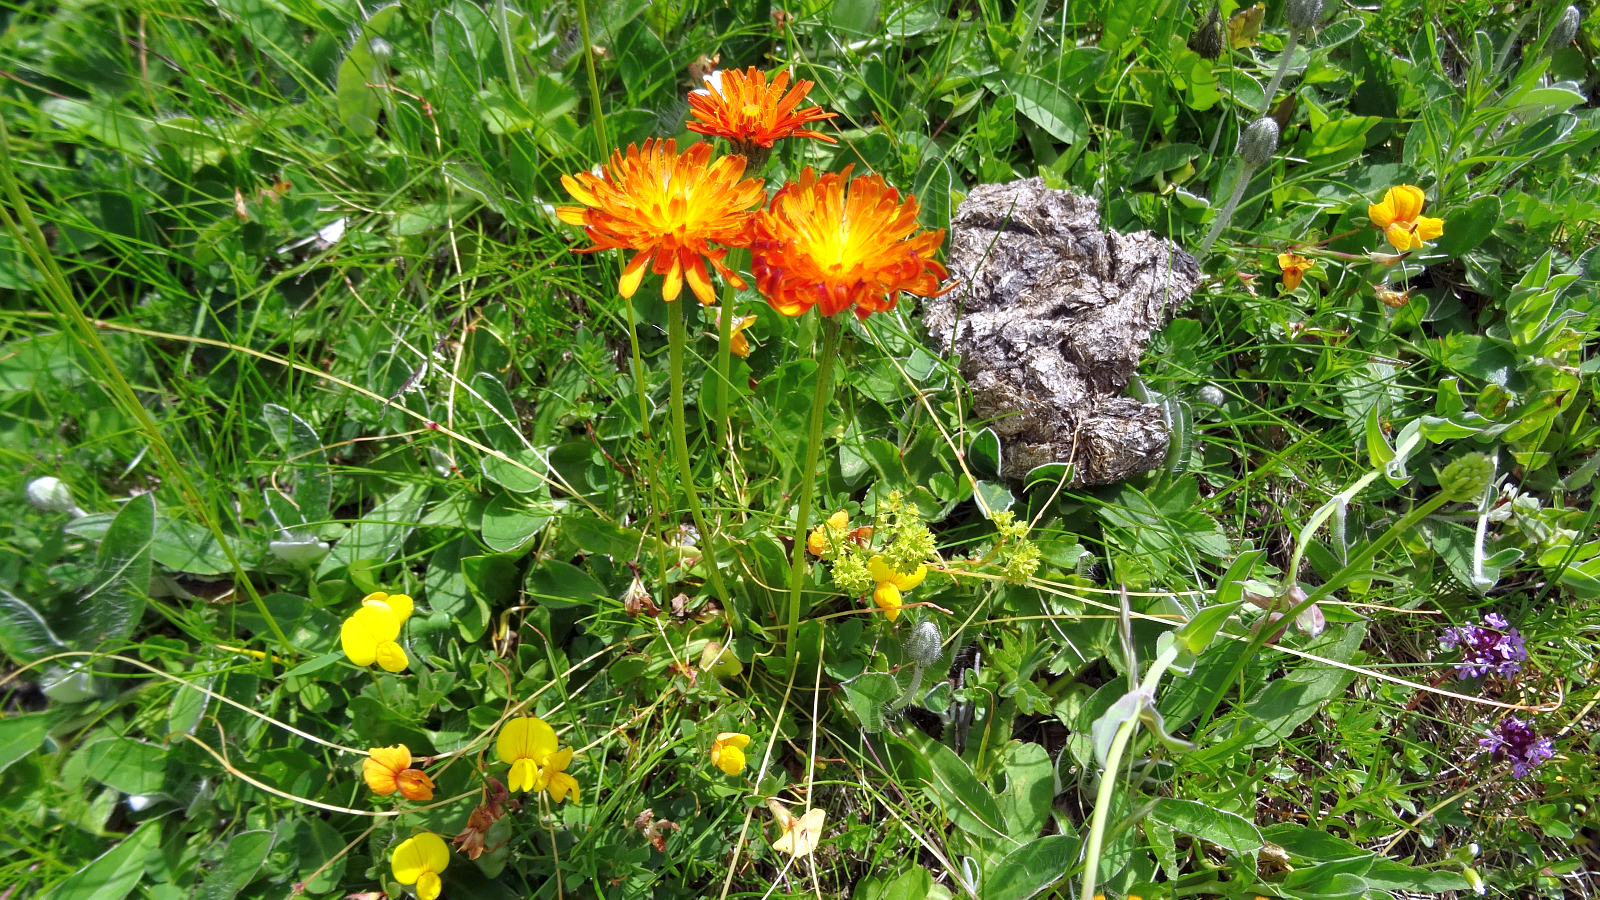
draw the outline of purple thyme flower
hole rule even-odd
[[[1528,656],[1523,638],[1515,627],[1510,627],[1506,619],[1498,613],[1490,613],[1483,618],[1483,625],[1454,626],[1445,628],[1439,641],[1444,648],[1461,648],[1463,659],[1455,664],[1461,680],[1484,676],[1492,672],[1505,676],[1517,675]]]
[[[1551,739],[1538,736],[1531,723],[1526,723],[1512,715],[1499,721],[1488,737],[1479,740],[1480,749],[1489,751],[1492,758],[1505,757],[1513,761],[1513,776],[1518,779],[1524,778],[1537,766],[1554,755]]]

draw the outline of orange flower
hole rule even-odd
[[[665,277],[662,296],[669,301],[677,300],[685,280],[702,303],[713,304],[715,297],[705,264],[707,260],[729,282],[742,289],[746,284],[722,263],[727,247],[746,246],[752,207],[759,205],[765,193],[761,179],[740,179],[746,167],[744,158],[732,155],[710,162],[711,146],[701,141],[679,155],[675,141],[647,140],[642,150],[630,144],[626,156],[617,150],[599,176],[585,171],[561,178],[564,188],[585,207],[558,207],[557,214],[566,223],[582,226],[594,245],[577,252],[622,249],[637,251],[625,266],[618,288],[623,297],[633,297],[648,267]]]
[[[418,769],[409,768],[399,773],[396,780],[400,794],[408,800],[417,801],[426,801],[432,799],[435,785],[430,776]]]
[[[1290,252],[1277,255],[1278,263],[1282,272],[1282,282],[1285,291],[1292,291],[1299,286],[1305,273],[1312,265],[1311,261],[1294,253]]]
[[[814,131],[804,130],[804,126],[833,118],[837,114],[823,111],[819,106],[796,111],[814,83],[800,79],[785,93],[790,77],[787,71],[777,73],[769,85],[765,73],[751,66],[747,71],[723,70],[707,78],[707,88],[691,92],[688,99],[694,121],[687,126],[691,132],[726,138],[740,156],[754,156],[757,148],[770,151],[776,141],[788,137],[805,137],[835,143],[836,139]]]
[[[369,758],[363,761],[363,778],[374,793],[386,796],[394,793],[398,787],[398,779],[402,773],[410,768],[412,759],[409,749],[403,744],[390,747],[379,747],[369,749]]]
[[[943,231],[917,232],[918,206],[914,197],[905,198],[876,175],[863,176],[847,183],[852,166],[817,177],[811,168],[804,169],[798,181],[784,185],[754,220],[751,239],[752,267],[757,286],[774,308],[785,315],[798,316],[816,304],[827,317],[853,307],[858,317],[892,309],[901,291],[926,297],[939,295],[939,283],[948,273],[933,257],[943,240]]]
[[[1381,203],[1369,205],[1369,219],[1374,226],[1383,229],[1390,244],[1402,252],[1421,248],[1425,241],[1436,239],[1443,234],[1443,219],[1420,216],[1426,198],[1421,189],[1412,185],[1400,185],[1389,189]]]

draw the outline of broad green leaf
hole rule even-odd
[[[528,572],[525,584],[526,595],[551,608],[563,608],[577,606],[597,607],[610,599],[609,594],[600,582],[583,570],[568,563],[547,558]]]
[[[512,495],[501,494],[492,499],[484,512],[482,530],[484,543],[497,552],[514,552],[525,546],[557,513],[556,506],[549,501],[538,498],[519,498]]]
[[[1346,152],[1364,145],[1367,133],[1382,120],[1377,116],[1339,116],[1330,119],[1317,128],[1312,129],[1302,149],[1303,155],[1308,159],[1320,156]]]
[[[131,892],[144,875],[146,857],[159,846],[162,820],[152,819],[141,824],[137,829],[95,860],[61,882],[40,900],[121,900]]]
[[[405,24],[399,3],[377,9],[358,31],[338,69],[336,80],[336,102],[340,121],[358,138],[369,139],[377,134],[377,121],[383,102],[378,90],[367,85],[383,85],[389,77],[386,53],[392,53],[391,28],[397,29]],[[374,49],[385,50],[385,58],[380,60]]]
[[[978,780],[965,761],[944,745],[919,736],[917,743],[929,762],[931,780],[923,785],[924,792],[956,826],[981,841],[1005,838],[1004,822],[993,796]]]
[[[1233,853],[1253,853],[1263,846],[1263,836],[1253,823],[1238,815],[1199,802],[1170,798],[1159,798],[1149,814],[1150,818],[1169,826],[1174,830],[1215,844]]]
[[[1026,843],[1037,838],[1049,820],[1051,805],[1054,794],[1054,771],[1048,753],[1042,745],[1030,742],[1012,741],[1004,751],[1003,768],[1006,778],[1006,790],[998,796],[1000,810],[1008,832],[1012,838]]]
[[[209,530],[195,523],[158,516],[150,548],[151,560],[169,569],[194,575],[215,575],[232,572],[232,566]],[[95,513],[77,518],[63,527],[65,532],[92,540],[103,542],[115,517],[112,513]],[[243,549],[237,542],[229,539],[236,554]]]
[[[50,728],[61,720],[60,714],[54,710],[44,712],[10,715],[0,719],[0,773],[13,763],[30,754],[42,744]]]
[[[317,895],[333,891],[339,884],[343,876],[347,860],[343,850],[346,840],[325,820],[314,816],[305,820],[306,828],[301,830],[299,859],[300,863],[299,879],[305,883],[305,889],[308,894]],[[310,878],[314,873],[318,873],[315,878]]]
[[[1457,258],[1481,245],[1489,236],[1501,217],[1501,199],[1493,194],[1486,194],[1463,207],[1453,210],[1446,216],[1444,233],[1435,241],[1434,252],[1450,258]]]
[[[167,753],[165,749],[157,745],[124,737],[117,737],[90,744],[86,750],[89,775],[99,782],[129,794],[143,794],[160,792],[165,784]]]
[[[419,520],[429,489],[428,484],[409,484],[394,495],[378,505],[352,526],[349,532],[324,559],[318,571],[319,577],[341,567],[360,560],[386,561],[398,551]]]
[[[64,641],[56,635],[50,623],[28,602],[0,587],[0,648],[14,660],[25,662],[68,649]]]
[[[293,474],[291,480],[294,486],[293,497],[301,515],[303,524],[316,524],[327,520],[331,491],[331,480],[326,452],[318,432],[308,422],[285,407],[273,404],[263,406],[263,417],[274,438],[286,454],[285,465]],[[284,527],[292,527],[290,522],[283,522]]]
[[[149,583],[151,566],[150,555],[155,525],[155,503],[153,494],[144,494],[130,500],[111,522],[97,553],[95,578],[91,589],[79,602],[70,631],[69,642],[83,649],[90,649],[106,641],[124,639],[134,630],[143,614]]]
[[[1016,101],[1017,110],[1058,140],[1068,144],[1076,144],[1088,134],[1088,122],[1078,104],[1061,88],[1035,75],[1023,74],[1005,79]]]
[[[1065,875],[1077,862],[1080,841],[1074,836],[1057,834],[1042,837],[1024,844],[1008,853],[984,880],[979,893],[980,900],[1027,900],[1047,890]]]
[[[1252,748],[1271,745],[1287,739],[1298,726],[1317,713],[1322,703],[1342,693],[1355,676],[1350,671],[1321,663],[1306,663],[1289,674],[1271,681],[1245,704],[1236,723],[1237,729],[1248,736],[1245,747]],[[1306,647],[1308,651],[1341,663],[1349,663],[1355,655],[1366,632],[1365,623],[1356,623],[1341,629],[1330,629]]]
[[[883,729],[885,708],[900,694],[899,686],[893,676],[885,673],[867,673],[843,684],[850,704],[861,724],[862,731],[875,734]]]
[[[271,849],[274,839],[273,831],[259,830],[240,832],[230,840],[217,867],[209,872],[195,895],[196,900],[233,900],[241,890],[253,881]]]
[[[56,97],[47,99],[39,104],[40,109],[66,128],[81,132],[113,148],[129,154],[142,156],[151,150],[148,134],[149,122],[127,114],[119,107],[106,102],[101,104]]]

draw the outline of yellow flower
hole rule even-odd
[[[847,528],[849,521],[848,515],[844,510],[840,510],[828,518],[824,524],[817,526],[807,537],[807,548],[812,555],[822,557],[830,545],[830,538],[838,539],[842,537],[842,532]]]
[[[558,740],[552,727],[538,717],[520,717],[508,721],[502,728],[497,740],[497,753],[502,761],[511,765],[506,787],[511,791],[547,791],[554,802],[561,802],[570,790],[574,800],[579,798],[577,781],[565,771],[573,756],[573,748],[558,749]]]
[[[1399,185],[1388,190],[1382,202],[1369,206],[1369,219],[1374,226],[1383,229],[1390,244],[1402,252],[1421,248],[1424,242],[1438,238],[1443,232],[1443,219],[1420,216],[1426,199],[1421,189],[1412,185]]]
[[[730,340],[730,353],[747,359],[752,351],[747,339],[742,332],[757,321],[756,316],[745,316],[732,323],[732,328]]]
[[[910,590],[920,585],[926,576],[927,570],[925,565],[919,564],[915,572],[909,575],[898,572],[881,556],[873,556],[868,563],[869,574],[877,584],[873,594],[874,602],[885,611],[887,618],[892,622],[897,619],[902,603],[902,592]]]
[[[822,835],[826,816],[825,811],[820,809],[809,809],[802,817],[795,817],[777,801],[768,799],[768,807],[782,829],[782,835],[772,842],[773,849],[797,857],[806,856],[813,852]]]
[[[752,269],[758,288],[774,309],[787,316],[799,316],[815,305],[825,317],[853,308],[859,319],[893,308],[901,292],[927,297],[940,295],[940,283],[947,275],[946,269],[933,259],[943,240],[943,231],[919,231],[916,198],[905,198],[876,174],[850,180],[850,165],[842,171],[818,176],[807,166],[796,182],[787,183],[773,196],[767,209],[754,216],[751,235]]]
[[[398,787],[398,779],[401,773],[411,767],[412,756],[406,745],[396,745],[391,747],[377,747],[369,749],[369,757],[363,761],[363,777],[370,789],[378,795],[386,796],[394,793]]]
[[[743,156],[726,156],[711,162],[711,145],[700,141],[679,155],[675,141],[646,140],[643,149],[630,144],[626,156],[617,150],[599,176],[586,171],[562,178],[562,185],[583,207],[557,207],[557,215],[565,223],[581,226],[594,245],[577,252],[623,249],[634,251],[620,278],[619,293],[632,298],[648,268],[664,276],[663,297],[675,302],[685,281],[704,305],[716,302],[706,265],[707,261],[733,286],[743,289],[746,283],[722,263],[728,247],[747,246],[751,210],[766,197],[761,179],[741,179],[747,162]]]
[[[391,595],[381,592],[374,592],[363,599],[361,608],[343,623],[340,634],[342,649],[351,662],[359,666],[367,666],[376,662],[387,672],[401,672],[407,667],[407,658],[404,650],[396,640],[405,621],[412,613],[414,601],[406,594]]]
[[[730,776],[737,776],[745,769],[746,758],[742,748],[749,745],[751,738],[743,733],[719,733],[710,750],[710,758],[714,765]]]
[[[432,799],[435,785],[431,777],[422,771],[414,768],[409,768],[399,773],[397,780],[398,789],[404,798],[413,801],[426,801]]]
[[[420,900],[436,900],[442,888],[440,874],[447,866],[449,861],[449,851],[444,839],[430,832],[422,832],[396,846],[391,857],[392,871],[397,882],[406,885],[416,884],[416,893]]]
[[[1279,254],[1277,258],[1282,274],[1282,282],[1285,291],[1292,291],[1299,286],[1305,273],[1312,265],[1312,261],[1291,252]]]

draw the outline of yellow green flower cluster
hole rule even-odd
[[[842,510],[835,513],[808,535],[807,549],[820,559],[833,561],[832,578],[839,589],[853,596],[860,596],[870,591],[874,602],[891,622],[896,620],[904,603],[904,594],[920,585],[928,573],[927,562],[939,560],[935,539],[912,505],[906,504],[898,492],[892,492],[880,507],[872,525],[851,530],[848,513]],[[873,549],[875,535],[883,538],[881,545]]]

